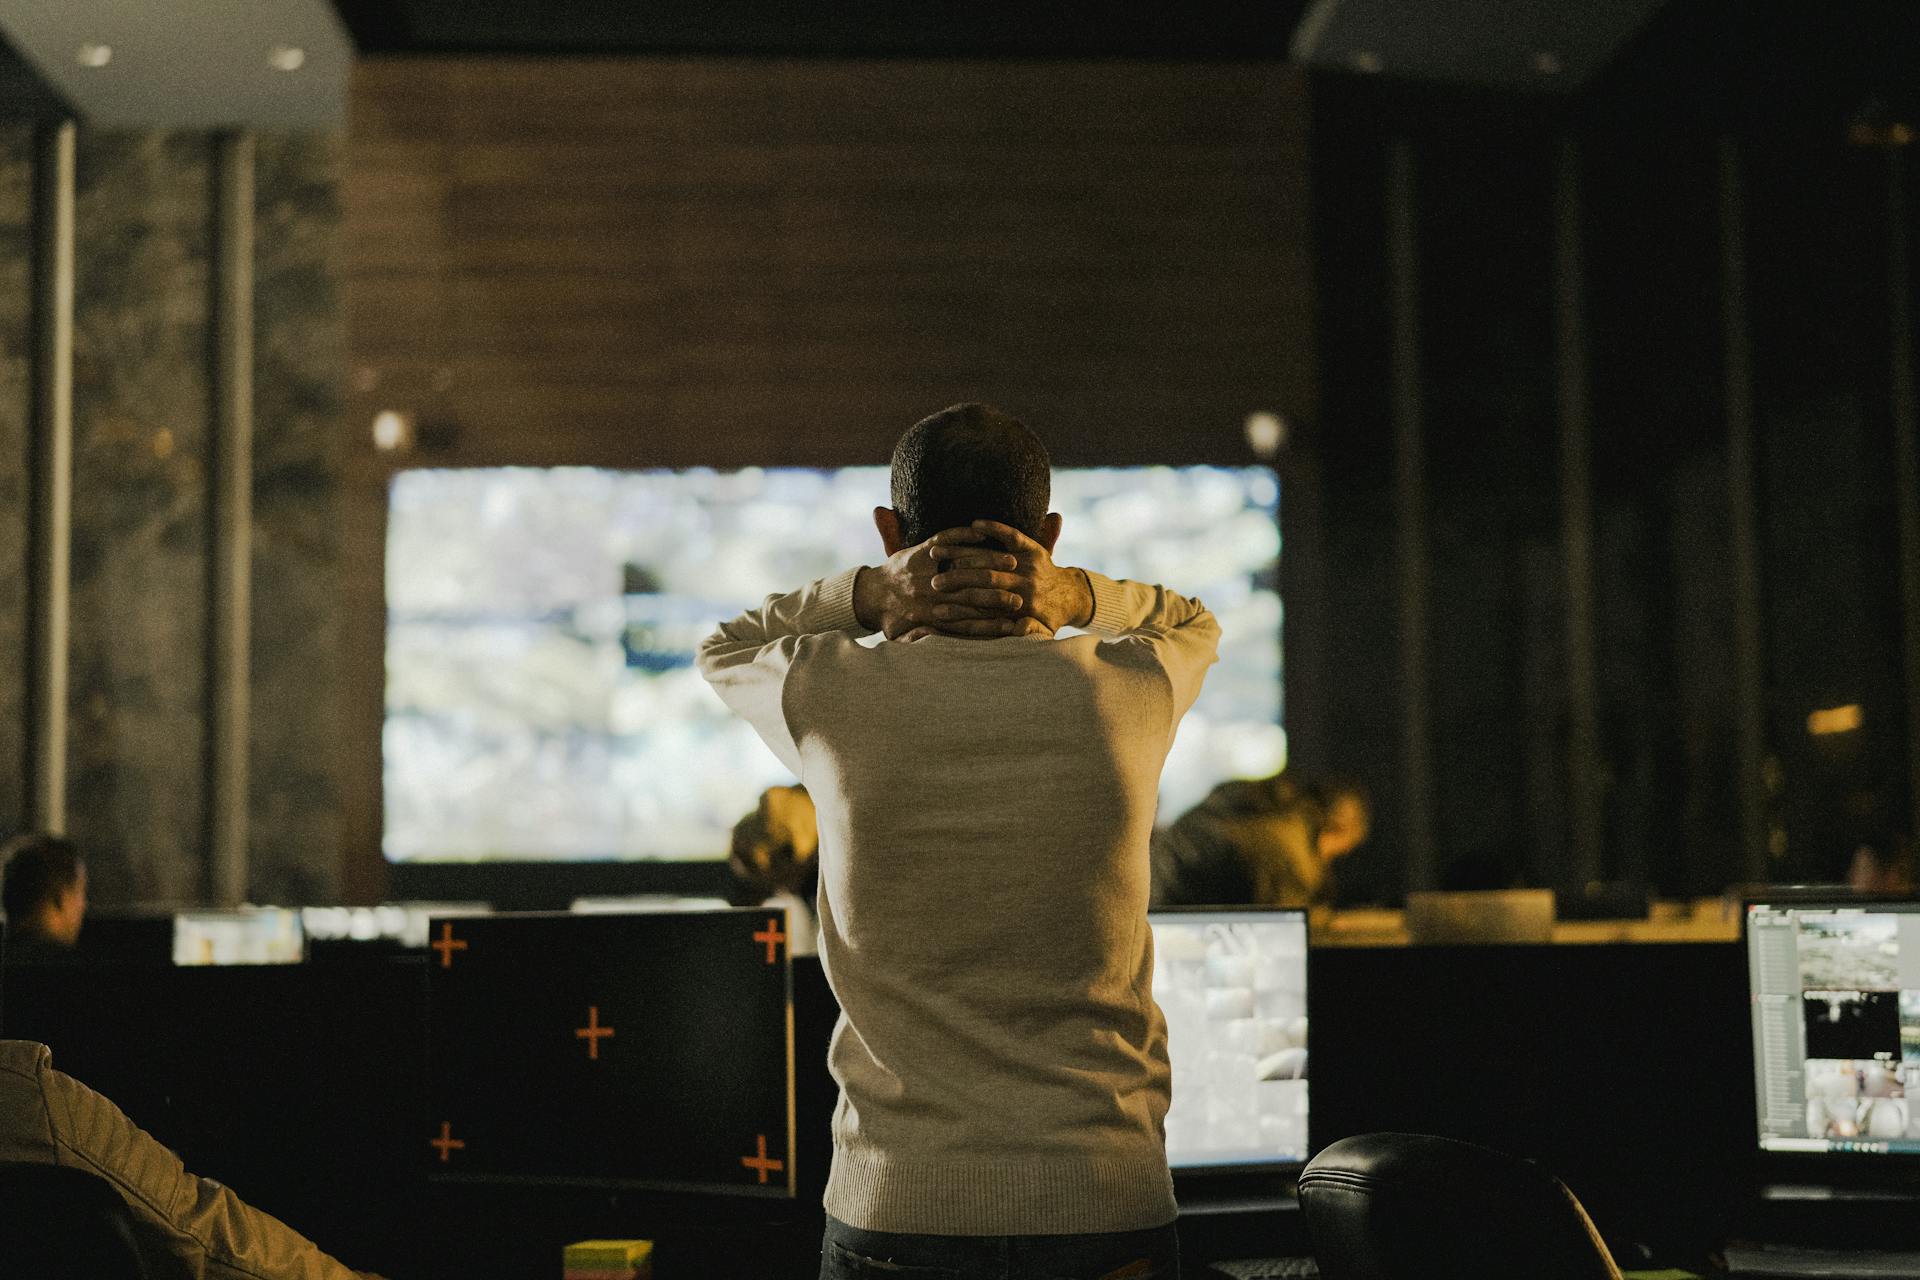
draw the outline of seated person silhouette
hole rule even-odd
[[[1311,780],[1287,771],[1262,779],[1225,781],[1167,828],[1156,830],[1151,840],[1152,900],[1155,907],[1210,905],[1313,906],[1331,901],[1333,864],[1365,842],[1370,830],[1370,803],[1365,789],[1356,781],[1332,776]]]
[[[0,884],[0,905],[6,912],[5,958],[8,963],[45,963],[71,959],[80,935],[87,906],[87,874],[84,862],[72,841],[51,834],[33,833],[13,839],[0,852],[5,878]]]
[[[733,906],[778,906],[787,909],[793,956],[817,955],[817,931],[815,920],[819,876],[817,856],[819,841],[816,810],[805,786],[774,786],[763,792],[754,811],[741,818],[732,831],[729,865],[735,879],[728,897]]]

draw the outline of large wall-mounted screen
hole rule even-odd
[[[733,825],[769,786],[794,780],[745,723],[730,715],[693,668],[695,646],[720,621],[774,593],[882,556],[871,512],[889,501],[887,469],[878,468],[618,471],[585,468],[418,470],[397,474],[391,487],[386,567],[385,855],[394,862],[724,858]],[[1178,814],[1223,778],[1269,774],[1284,764],[1276,476],[1265,467],[1056,469],[1052,505],[1065,519],[1059,558],[1114,576],[1161,582],[1204,599],[1223,624],[1222,657],[1181,729],[1163,777],[1162,818]]]

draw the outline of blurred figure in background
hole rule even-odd
[[[818,890],[818,833],[815,807],[804,786],[772,786],[763,793],[755,810],[741,819],[733,829],[729,864],[736,881],[728,899],[736,906],[768,905],[787,908],[793,955],[810,955],[818,953],[814,913]]]
[[[1914,851],[1911,842],[1901,837],[1892,835],[1861,843],[1852,854],[1846,881],[1855,892],[1880,895],[1911,895],[1915,887]]]
[[[4,880],[0,884],[0,905],[6,912],[5,958],[9,963],[38,963],[70,959],[80,935],[87,906],[85,865],[73,843],[58,836],[35,832],[12,840],[0,852],[4,859]]]
[[[1333,864],[1363,844],[1370,832],[1371,802],[1362,783],[1335,774],[1305,779],[1285,770],[1266,779],[1225,781],[1168,827],[1155,831],[1152,843],[1152,900],[1155,907],[1193,905],[1307,907],[1331,901]]]

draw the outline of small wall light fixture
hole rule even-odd
[[[400,452],[410,447],[414,439],[414,421],[412,415],[389,409],[376,414],[372,423],[372,437],[375,448],[383,452]]]
[[[1858,704],[1846,704],[1840,706],[1817,710],[1809,714],[1807,723],[1809,735],[1824,736],[1847,733],[1858,730],[1863,722],[1863,708]]]

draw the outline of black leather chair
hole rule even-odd
[[[1555,1176],[1533,1163],[1485,1147],[1434,1136],[1384,1133],[1351,1137],[1331,1144],[1308,1164],[1299,1179],[1299,1196],[1321,1275],[1328,1280],[1435,1280],[1453,1276],[1532,1280],[1620,1280],[1620,1274],[1590,1219],[1572,1192]]]
[[[75,1168],[34,1163],[0,1162],[0,1276],[56,1280],[148,1280],[148,1274],[134,1238],[131,1213],[117,1192],[103,1179]]]

